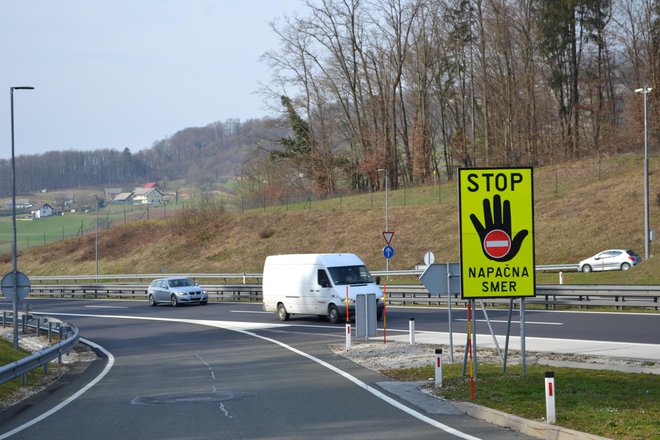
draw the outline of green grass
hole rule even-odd
[[[537,365],[528,366],[524,378],[520,366],[508,366],[506,376],[501,373],[501,365],[479,364],[474,403],[533,420],[545,420],[544,373],[552,370],[555,374],[556,402],[556,425],[580,431],[616,439],[656,439],[660,430],[660,375],[638,374],[599,370],[588,370],[569,368],[555,368]],[[462,376],[462,364],[450,364],[443,367],[443,387],[436,393],[447,399],[457,401],[470,401],[470,378]],[[396,380],[425,380],[434,376],[434,367],[430,367],[391,370],[384,373]]]
[[[16,232],[18,249],[22,250],[81,235],[86,231],[95,227],[95,218],[93,214],[67,214],[62,216],[55,216],[34,220],[17,217],[16,226]],[[11,217],[0,217],[0,253],[7,253],[11,252],[11,245],[13,237]]]
[[[31,354],[23,349],[15,350],[12,343],[3,339],[0,339],[0,366],[6,365],[21,359]],[[0,400],[4,400],[22,387],[20,377],[19,377],[0,385]],[[37,369],[27,374],[27,385],[33,385],[36,381],[36,374],[43,374],[43,369]]]

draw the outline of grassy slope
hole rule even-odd
[[[100,238],[100,269],[102,273],[205,272],[221,273],[261,272],[264,258],[269,254],[299,252],[354,252],[361,256],[372,270],[384,269],[385,261],[382,255],[384,220],[384,196],[383,192],[314,202],[311,210],[294,205],[275,207],[238,214],[196,213],[174,219],[134,222],[102,232]],[[538,168],[534,171],[536,264],[574,263],[605,248],[632,248],[643,256],[643,167],[641,157],[626,155],[597,161],[585,161],[565,164],[560,167]],[[458,261],[458,211],[456,183],[443,183],[440,195],[436,186],[390,191],[389,208],[389,224],[395,235],[392,244],[396,251],[389,269],[408,269],[421,262],[425,251],[434,251],[437,261]],[[95,269],[94,234],[32,249],[21,254],[18,269],[31,275],[60,274],[92,274]],[[564,282],[625,283],[660,283],[660,272],[657,261],[652,258],[630,271],[604,274],[565,274]],[[660,224],[660,210],[656,201],[659,165],[656,156],[651,158],[651,226]],[[5,253],[0,261],[0,271],[11,271],[11,257]],[[556,275],[539,276],[539,282],[556,282]]]

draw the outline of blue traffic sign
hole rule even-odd
[[[394,254],[394,250],[392,246],[388,245],[383,248],[383,254],[386,259],[388,259],[392,258]]]

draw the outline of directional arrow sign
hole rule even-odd
[[[386,259],[388,259],[392,258],[394,254],[394,250],[392,246],[388,245],[383,248],[383,254]]]

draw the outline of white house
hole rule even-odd
[[[155,188],[135,188],[134,192],[133,201],[134,204],[161,204],[163,201],[163,193],[159,189]]]
[[[48,204],[43,204],[42,206],[36,209],[31,211],[32,215],[34,219],[38,219],[44,217],[54,216],[56,213],[55,209],[53,208]]]

